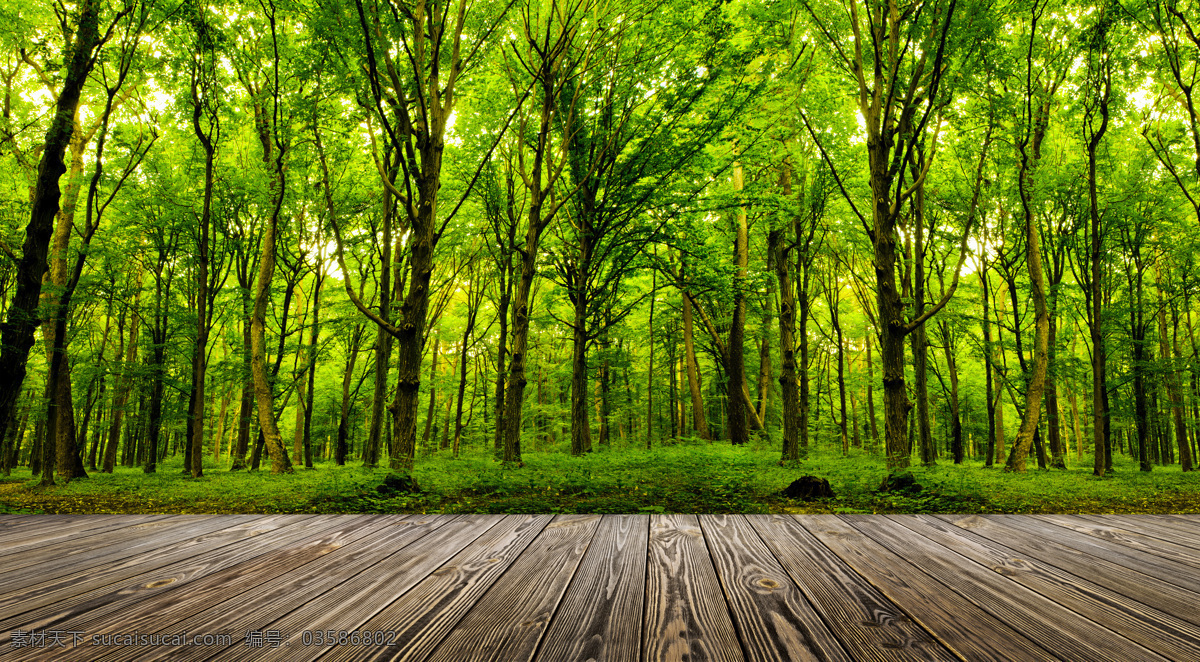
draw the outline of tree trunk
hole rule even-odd
[[[429,381],[429,400],[422,439],[423,444],[427,449],[430,443],[436,408],[436,381],[437,365],[440,353],[440,338],[436,336],[434,338],[435,342],[432,353]]]
[[[864,335],[866,345],[868,376],[866,388],[867,413],[869,418],[872,446],[873,452],[878,452],[879,448],[879,439],[877,422],[873,395],[874,375],[871,346],[872,348],[872,337],[875,335],[868,326]]]
[[[1025,408],[1021,427],[1008,459],[1006,470],[1025,472],[1025,461],[1037,430],[1045,388],[1048,364],[1049,318],[1046,293],[1046,280],[1043,272],[1040,233],[1034,207],[1033,175],[1039,161],[1041,144],[1047,130],[1052,94],[1036,108],[1036,116],[1028,119],[1032,122],[1030,140],[1019,144],[1021,159],[1018,188],[1023,211],[1027,266],[1030,282],[1030,294],[1035,310],[1035,336],[1032,371],[1026,391]]]
[[[303,447],[305,467],[309,469],[314,468],[313,461],[311,432],[315,393],[315,374],[317,366],[318,343],[320,332],[320,294],[324,279],[322,271],[322,262],[323,256],[318,252],[312,296],[312,314],[306,372],[307,380],[306,395],[301,397],[304,412],[303,431]]]
[[[916,397],[917,423],[920,454],[923,466],[929,467],[937,465],[937,450],[932,437],[928,398],[928,335],[924,324],[920,324],[912,332],[910,341],[913,358],[913,386]],[[919,186],[914,194],[912,230],[914,234],[913,257],[911,263],[914,276],[913,305],[913,319],[919,317],[925,310],[926,279],[925,274],[925,237],[924,186]],[[914,178],[918,177],[923,165],[922,153],[918,150],[916,163],[912,163]]]
[[[962,427],[960,415],[958,367],[956,362],[954,346],[952,342],[950,324],[944,321],[940,324],[950,386],[950,444],[955,464],[963,464],[965,454],[962,436]]]
[[[654,341],[654,311],[657,294],[656,270],[652,274],[652,286],[650,296],[650,303],[648,325],[648,337],[649,353],[647,373],[647,408],[645,446],[648,450],[652,447],[653,431],[653,399],[654,353],[655,346]]]
[[[64,152],[71,140],[81,92],[94,61],[92,55],[100,40],[98,29],[99,0],[84,0],[79,8],[80,16],[61,91],[56,101],[54,115],[46,134],[31,203],[31,212],[21,257],[16,268],[16,290],[8,308],[7,320],[0,326],[0,430],[7,430],[14,418],[16,401],[22,389],[29,353],[34,343],[34,332],[39,322],[38,310],[43,278],[48,265],[48,252],[61,197],[58,180],[66,170]],[[46,444],[43,460],[42,485],[53,485],[54,444]]]
[[[795,347],[796,302],[792,280],[790,257],[784,245],[785,239],[783,230],[771,230],[768,236],[769,249],[774,253],[775,275],[779,285],[779,306],[780,384],[783,431],[783,445],[781,462],[796,461],[800,460],[799,443],[799,403],[798,398]],[[790,168],[785,164],[783,179],[784,195],[790,195]],[[686,316],[691,310],[685,309]]]
[[[530,224],[526,239],[526,247],[522,255],[522,268],[513,303],[514,310],[510,367],[504,391],[505,408],[504,421],[506,428],[503,458],[504,463],[522,465],[520,450],[520,437],[524,392],[527,384],[526,371],[528,344],[530,295],[535,274],[538,245],[540,238],[540,223],[535,221],[531,211]]]
[[[588,410],[587,322],[587,298],[583,285],[577,285],[574,291],[570,293],[573,306],[571,400],[571,455],[578,456],[592,451],[590,424]],[[580,262],[585,266],[590,259],[589,246],[586,233],[582,233],[582,242]],[[589,267],[579,266],[580,272]]]
[[[1177,309],[1172,307],[1172,344],[1174,363],[1168,377],[1168,383],[1177,444],[1179,452],[1181,470],[1185,472],[1194,470],[1193,459],[1184,420],[1184,413],[1185,407],[1181,383],[1181,373],[1184,362],[1180,352],[1179,335],[1179,317]],[[1160,321],[1160,326],[1163,330],[1162,334],[1165,338],[1165,321]]]
[[[468,350],[475,321],[475,312],[478,307],[474,306],[468,314],[467,324],[463,335],[461,349],[458,361],[459,365],[459,381],[457,393],[455,415],[455,426],[453,446],[453,456],[458,458],[463,426],[462,417],[467,378],[467,366]]]
[[[984,363],[986,387],[986,406],[988,421],[988,436],[986,447],[985,467],[992,468],[996,455],[997,415],[996,388],[994,377],[996,370],[996,366],[994,362],[995,350],[992,337],[989,308],[990,294],[990,288],[987,278],[988,265],[985,260],[980,267],[979,275],[982,298],[982,313],[981,323],[984,342]],[[980,223],[985,231],[984,238],[985,250],[987,245],[986,230],[986,223]]]
[[[744,347],[744,336],[746,312],[745,291],[748,269],[748,225],[745,205],[739,205],[734,222],[735,235],[734,254],[735,276],[733,286],[733,311],[725,357],[727,385],[727,410],[729,438],[733,445],[743,445],[749,441],[746,417],[747,404],[737,394],[737,389],[742,388],[745,378]],[[734,190],[740,192],[744,188],[742,166],[735,161],[733,178]]]
[[[700,438],[708,441],[712,440],[706,420],[700,373],[695,351],[693,309],[690,295],[685,292],[683,298],[683,331],[686,369],[691,400],[693,419],[693,427]]]

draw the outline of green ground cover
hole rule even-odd
[[[421,487],[419,492],[383,495],[376,488],[388,474],[386,469],[365,470],[357,463],[342,467],[326,464],[289,475],[271,475],[268,471],[230,472],[213,462],[200,480],[184,475],[180,458],[170,458],[152,475],[135,468],[121,468],[113,475],[93,473],[87,478],[44,490],[24,467],[0,483],[0,513],[347,513],[351,512],[506,513],[545,512],[646,513],[953,513],[1200,513],[1200,473],[1184,474],[1175,467],[1157,467],[1149,474],[1138,471],[1135,461],[1118,456],[1113,477],[1093,478],[1090,457],[1073,463],[1067,471],[1030,470],[1027,474],[1006,473],[972,461],[958,467],[944,460],[934,468],[913,467],[912,473],[923,489],[915,493],[879,492],[886,471],[882,459],[853,450],[849,456],[820,452],[795,465],[779,466],[778,451],[759,446],[733,447],[726,444],[684,444],[645,450],[635,449],[602,451],[578,458],[558,452],[526,452],[523,468],[505,468],[482,453],[453,458],[447,453],[421,457],[412,475]],[[807,473],[828,479],[837,497],[809,502],[790,500],[779,493],[793,480]]]

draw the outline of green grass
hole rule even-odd
[[[886,473],[882,459],[854,450],[849,457],[821,452],[793,466],[779,466],[778,451],[762,446],[733,447],[727,444],[684,443],[652,449],[603,450],[577,459],[558,451],[524,452],[524,468],[505,467],[482,452],[455,458],[444,452],[420,458],[413,473],[422,491],[384,497],[374,489],[388,473],[386,469],[365,470],[357,463],[341,468],[330,463],[278,477],[265,470],[230,472],[214,463],[199,480],[184,475],[180,458],[168,458],[154,475],[120,467],[114,475],[94,473],[88,478],[46,489],[24,468],[0,482],[0,513],[328,513],[355,512],[523,513],[528,512],[623,513],[951,513],[1200,513],[1200,473],[1184,474],[1176,466],[1158,467],[1149,475],[1138,471],[1136,461],[1118,456],[1113,477],[1093,478],[1087,456],[1066,471],[1040,471],[1034,466],[1025,474],[1006,473],[974,461],[957,467],[945,459],[934,468],[913,467],[912,472],[924,489],[918,494],[881,493],[877,490]],[[783,498],[779,491],[805,473],[828,479],[837,497],[808,503]]]

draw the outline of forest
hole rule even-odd
[[[46,487],[123,469],[189,473],[362,466],[404,474],[433,459],[479,456],[515,472],[532,452],[575,456],[721,444],[771,449],[770,465],[799,466],[817,452],[875,462],[889,471],[951,463],[1025,472],[1028,466],[1108,476],[1122,457],[1145,473],[1157,466],[1194,471],[1200,434],[1200,264],[1200,6],[1193,0],[718,0],[123,0],[0,2],[3,97],[0,144],[0,468]]]

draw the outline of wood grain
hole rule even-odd
[[[321,530],[325,527],[311,516],[286,515],[266,517],[157,550],[153,557],[134,557],[100,569],[89,569],[37,584],[17,592],[0,597],[0,640],[13,629],[89,611],[104,611],[125,598],[131,606],[142,596],[168,589],[175,585],[271,551]],[[316,522],[308,527],[296,526],[306,522]]]
[[[745,659],[696,516],[692,515],[655,515],[651,517],[648,550],[645,614],[643,628],[643,659],[648,662],[667,661],[707,662],[712,661],[736,662]]]
[[[1200,625],[1200,612],[1194,608],[1200,595],[1167,582],[1129,570],[1125,567],[1100,558],[1086,556],[1044,538],[1001,526],[1002,516],[983,516],[939,515],[934,517],[966,531],[982,540],[1011,548],[1023,558],[1036,559],[1069,574],[1091,582],[1195,625]]]
[[[1200,579],[1195,568],[1132,548],[1126,545],[1098,538],[1027,516],[994,516],[1000,525],[1011,530],[1023,532],[1031,536],[1040,537],[1071,548],[1091,557],[1100,558],[1200,594]],[[1079,563],[1091,563],[1090,558],[1079,559]]]
[[[120,609],[101,615],[93,611],[65,618],[60,617],[47,624],[39,624],[38,629],[77,630],[96,636],[112,633],[153,632],[163,629],[163,624],[177,623],[197,612],[237,597],[244,592],[256,591],[265,583],[285,573],[302,571],[303,566],[373,532],[379,516],[341,516],[333,519],[334,525],[294,546],[262,555],[252,560],[197,579],[187,584],[186,589],[172,583],[167,590],[138,600],[136,609]],[[55,653],[55,662],[71,662],[75,660],[91,660],[96,653],[88,647],[79,647]],[[31,655],[23,654],[13,656],[13,660],[44,659],[44,653],[34,650]]]
[[[1118,526],[1114,523],[1096,522],[1080,518],[1058,515],[1034,515],[1033,519],[1045,521],[1096,538],[1200,569],[1200,551],[1192,547],[1182,545]]]
[[[1080,515],[1081,519],[1100,524],[1109,523],[1131,531],[1135,531],[1162,540],[1188,545],[1194,548],[1200,548],[1200,529],[1195,529],[1184,523],[1179,523],[1171,518],[1142,515]]]
[[[593,660],[597,662],[636,662],[640,659],[641,625],[645,593],[646,561],[649,527],[649,515],[612,515],[602,520],[550,625],[535,659],[549,662],[560,660]]]
[[[76,541],[66,540],[50,544],[5,558],[3,564],[4,574],[0,579],[0,595],[26,587],[34,583],[86,568],[99,566],[136,555],[151,553],[157,548],[229,527],[232,523],[219,517],[191,515],[146,521]]]
[[[409,662],[611,660],[786,660],[861,661],[938,660],[1200,660],[1200,596],[1192,520],[1174,516],[649,516],[329,516],[278,515],[215,517],[0,517],[0,539],[16,553],[0,556],[0,582],[23,587],[0,595],[0,658],[19,660],[131,662],[151,659],[255,661],[399,660]],[[13,649],[7,640],[16,629],[141,633],[231,634],[235,641],[211,648]],[[395,646],[303,646],[304,630],[394,631]],[[291,645],[276,649],[246,648],[241,636],[249,629],[279,631]],[[46,550],[60,553],[6,572],[4,559]],[[50,577],[28,577],[30,568],[48,569]]]
[[[463,617],[526,550],[553,518],[549,515],[530,515],[526,516],[509,516],[454,556],[397,600],[388,605],[362,624],[361,630],[396,632],[396,647],[361,647],[345,646],[333,647],[321,658],[322,662],[334,660],[387,660],[395,662],[411,662],[426,660],[435,647],[456,627]]]
[[[41,515],[43,516],[24,516],[31,520],[20,525],[14,524],[0,528],[0,559],[17,553],[65,539],[77,540],[81,538],[129,526],[143,522],[164,519],[168,515],[146,515],[142,516],[110,515],[75,516],[71,519],[55,520],[41,519],[46,518],[72,517],[67,516]]]
[[[893,660],[955,660],[959,659],[885,596],[818,540],[792,516],[773,515],[750,520],[765,542],[814,607],[823,615],[827,624],[854,660],[889,662]]]
[[[408,591],[453,556],[505,519],[502,515],[435,516],[423,516],[419,521],[442,520],[446,521],[418,540],[380,559],[351,578],[344,579],[325,593],[311,598],[301,607],[270,623],[255,619],[253,613],[246,613],[247,621],[262,629],[274,629],[288,636],[289,646],[286,650],[272,652],[275,659],[291,662],[303,662],[315,659],[327,651],[328,646],[304,646],[303,631],[362,631],[369,619]],[[261,659],[263,651],[236,645],[221,654],[222,662]]]
[[[813,516],[795,515],[796,519],[802,526],[947,647],[965,660],[1058,660],[1055,656],[925,572],[840,519],[832,516]]]
[[[282,618],[310,605],[336,596],[347,582],[351,582],[360,573],[370,570],[393,554],[402,553],[437,530],[451,524],[457,518],[414,515],[395,515],[382,518],[372,532],[337,549],[304,566],[302,572],[286,573],[260,585],[255,590],[244,592],[171,624],[163,633],[195,632],[225,632],[242,634],[250,630],[275,630],[292,636],[287,640],[289,647],[301,648],[300,628],[290,629],[279,622]],[[127,648],[100,658],[106,662],[156,659],[158,652]],[[199,660],[207,659],[220,650],[210,647],[189,647],[172,654],[172,661]],[[262,651],[235,644],[230,651],[220,653],[221,660],[232,659],[241,651],[262,656]],[[341,622],[337,629],[346,629]]]
[[[973,535],[934,516],[892,516],[891,519],[932,541],[942,545],[1041,595],[1170,659],[1200,659],[1200,628],[1169,614],[1092,582],[1035,559],[1004,545]]]
[[[986,568],[890,519],[847,516],[847,521],[854,527],[938,578],[944,583],[1001,620],[1013,626],[1048,650],[1076,661],[1110,662],[1114,659],[1166,660],[1141,646],[1104,628],[1045,597],[1020,585],[1004,575]]]
[[[744,516],[740,515],[701,515],[700,520],[732,616],[749,661],[761,662],[786,659],[795,660],[852,661],[836,639]]]
[[[531,659],[600,522],[599,515],[559,515],[539,535],[525,552],[503,575],[433,652],[428,662],[525,662]]]

